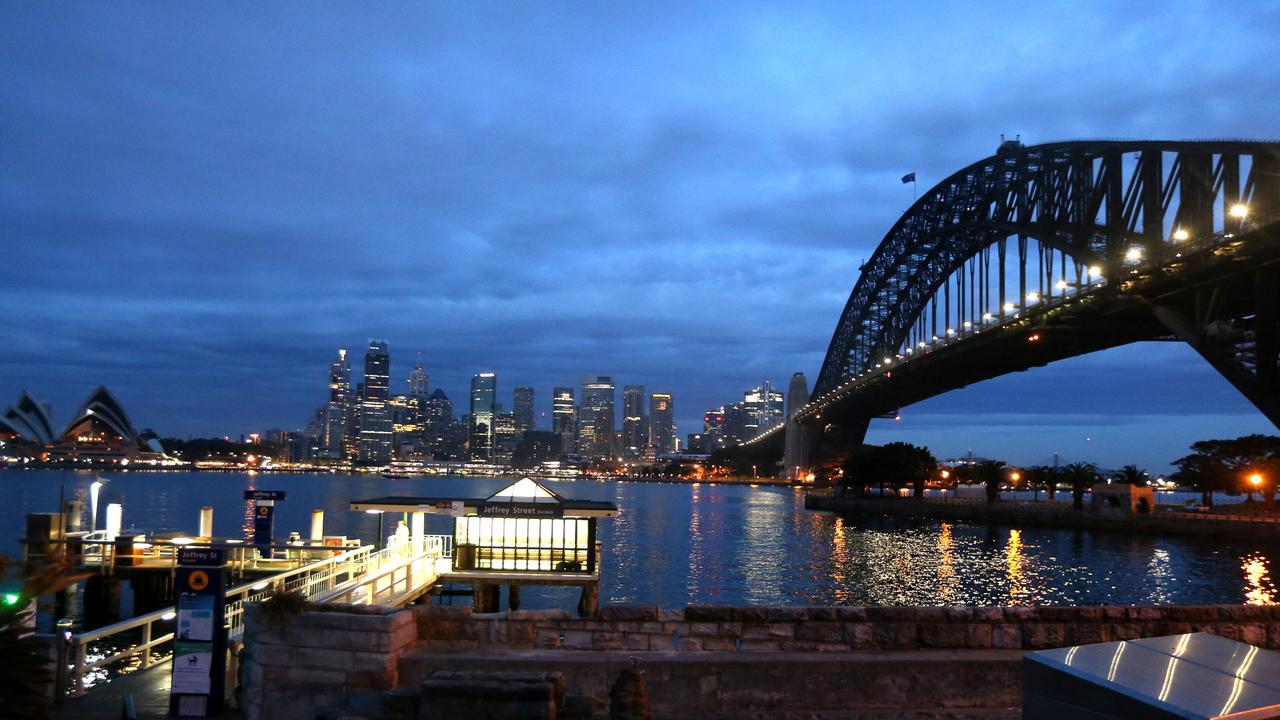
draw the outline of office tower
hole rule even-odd
[[[389,353],[386,341],[370,340],[365,357],[363,391],[360,405],[359,458],[361,462],[373,464],[385,464],[391,461],[392,441],[392,419],[389,405]]]
[[[740,440],[745,441],[766,430],[783,420],[783,396],[781,392],[773,389],[770,381],[766,380],[763,384],[752,389],[744,392],[743,406],[746,413],[746,420],[744,433]]]
[[[517,431],[517,423],[514,413],[494,413],[493,456],[494,463],[505,464],[510,463],[521,433]]]
[[[573,388],[557,387],[553,389],[552,404],[552,432],[561,436],[563,449],[567,452],[573,452],[577,420],[574,392]]]
[[[704,414],[704,423],[703,427],[704,445],[711,450],[718,449],[723,446],[723,433],[725,421],[725,407],[708,410]]]
[[[533,429],[535,424],[534,415],[534,392],[532,387],[516,387],[513,392],[513,413],[517,435]]]
[[[409,396],[420,401],[425,400],[429,395],[428,386],[430,377],[419,359],[410,373],[407,380],[409,388]]]
[[[344,458],[352,416],[349,407],[351,404],[350,369],[345,349],[339,349],[338,358],[332,362],[329,371],[329,399],[322,411],[318,456],[324,459],[335,460]]]
[[[622,438],[624,456],[630,457],[638,457],[644,454],[647,443],[647,436],[642,433],[644,416],[644,385],[624,385],[623,396],[624,400]]]
[[[445,454],[450,428],[454,421],[451,401],[441,389],[436,388],[421,405],[421,411],[423,419],[423,434],[425,449],[433,456]]]
[[[578,421],[578,449],[581,454],[594,458],[612,458],[613,448],[615,424],[614,385],[610,376],[588,376],[583,379]]]
[[[654,393],[649,396],[650,416],[649,444],[653,449],[655,456],[675,452],[676,448],[676,430],[674,416],[673,397],[668,393]]]
[[[471,384],[470,403],[470,429],[469,434],[470,460],[486,463],[492,459],[494,440],[494,421],[496,398],[496,375],[492,373],[481,373],[473,376]]]

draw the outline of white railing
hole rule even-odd
[[[443,574],[448,573],[452,555],[452,536],[426,536],[420,539],[393,545],[371,556],[365,572],[343,584],[322,593],[314,598],[316,602],[328,602],[396,606],[411,599],[431,586]]]
[[[70,669],[67,682],[73,695],[84,694],[87,676],[104,673],[107,665],[136,656],[140,658],[138,669],[147,669],[153,662],[152,649],[173,640],[174,634],[171,630],[156,637],[154,623],[172,621],[176,616],[176,608],[168,607],[124,621],[81,633],[66,632],[62,637],[66,647]],[[226,593],[226,623],[230,626],[229,639],[239,638],[243,632],[243,612],[246,603],[261,601],[276,588],[300,592],[311,600],[325,602],[319,597],[337,587],[349,583],[369,571],[370,565],[380,563],[379,557],[388,551],[374,552],[373,546],[362,546],[264,579],[230,588]],[[90,656],[90,644],[117,638],[128,643],[128,647],[115,653]],[[141,640],[134,642],[132,635],[140,630]]]

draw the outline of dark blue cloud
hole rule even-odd
[[[25,388],[54,401],[64,419],[95,383],[115,387],[139,423],[177,434],[235,432],[298,424],[323,395],[325,365],[338,345],[357,349],[370,336],[389,339],[398,384],[419,350],[437,383],[461,401],[470,373],[496,369],[503,389],[531,383],[545,401],[551,387],[597,372],[675,392],[682,433],[698,429],[701,413],[768,377],[782,384],[795,369],[814,377],[858,267],[912,198],[897,177],[915,169],[923,186],[991,152],[1003,131],[1034,142],[1071,137],[1279,136],[1280,81],[1264,62],[1280,24],[1276,8],[1185,2],[1160,7],[1065,3],[943,7],[924,3],[866,7],[841,3],[611,6],[218,5],[9,3],[0,12],[0,334],[0,401]],[[1110,379],[1082,418],[1128,417],[1161,437],[1206,434],[1194,417],[1258,418],[1201,364],[1183,359],[1159,370],[1164,394]],[[1043,415],[1033,445],[1043,451],[1060,433],[1037,390],[1080,382],[1076,364],[1035,371],[922,404],[911,417],[938,417],[961,438],[997,425],[973,414]],[[1124,350],[1087,359],[1094,382],[1146,369]]]

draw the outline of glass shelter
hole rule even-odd
[[[617,515],[617,508],[612,503],[566,499],[530,478],[524,478],[485,498],[466,499],[413,497],[388,497],[351,502],[351,509],[369,512],[400,512],[449,515],[453,517],[453,545],[452,572],[500,575],[516,573],[553,576],[598,575],[597,518]]]

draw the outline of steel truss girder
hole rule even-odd
[[[1280,143],[1245,141],[1076,141],[1032,146],[1006,142],[996,154],[962,169],[931,188],[897,221],[865,264],[838,322],[813,393],[824,394],[883,356],[895,354],[944,281],[973,257],[1007,236],[1029,237],[1080,262],[1101,264],[1109,277],[1131,244],[1140,244],[1149,257],[1158,257],[1169,248],[1167,232],[1183,227],[1201,238],[1214,232],[1214,213],[1236,201],[1249,202],[1251,215],[1280,211]],[[1132,154],[1137,158],[1127,178],[1123,158]],[[1241,166],[1247,160],[1250,170],[1241,185]],[[1179,204],[1169,218],[1175,197]]]

